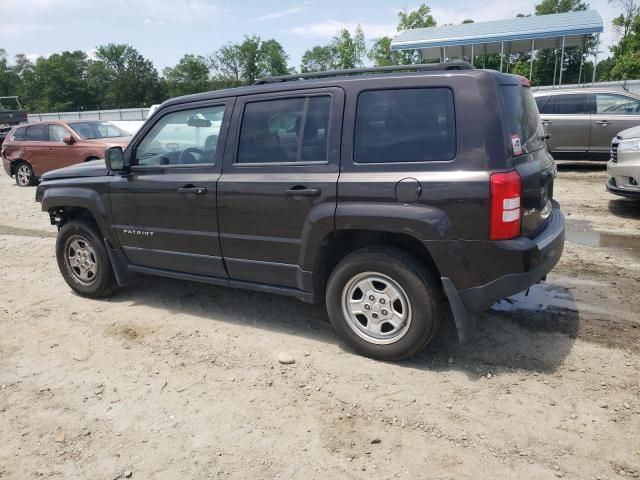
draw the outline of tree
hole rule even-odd
[[[541,0],[543,1],[535,6],[535,15],[543,15],[568,12],[573,11],[579,11],[586,10],[589,5],[579,0]]]
[[[333,45],[327,45],[325,46],[316,46],[306,51],[303,55],[301,61],[301,73],[333,70],[338,68],[338,62],[337,53]]]
[[[404,30],[431,27],[436,26],[436,22],[431,13],[431,8],[425,4],[423,4],[417,9],[409,12],[405,10],[398,13],[399,21],[397,29],[399,32]]]
[[[234,86],[253,83],[259,78],[265,76],[285,74],[289,72],[288,58],[282,46],[274,39],[264,41],[259,37],[255,35],[245,37],[241,43],[228,43],[210,56],[210,60],[212,67],[218,76],[218,80],[226,84],[230,83]]]
[[[336,37],[334,37],[332,42],[337,53],[337,62],[338,68],[343,69],[354,68],[362,66],[366,53],[366,44],[363,30],[358,24],[353,35],[346,29],[342,29]]]
[[[99,74],[101,79],[91,78],[91,84],[106,86],[106,89],[97,100],[101,106],[111,108],[139,106],[148,105],[159,102],[166,96],[157,71],[151,61],[146,59],[132,46],[124,44],[108,44],[103,46],[99,46],[96,51],[96,66],[90,70],[92,75]]]
[[[167,67],[163,72],[167,87],[167,93],[171,97],[205,91],[209,89],[209,65],[204,57],[191,54],[187,54],[182,57],[178,63],[173,67]]]
[[[474,23],[474,20],[472,19],[464,19],[462,22],[462,24],[467,24]]]
[[[390,46],[391,46],[392,37],[385,36],[375,40],[371,48],[368,53],[368,58],[377,66],[386,66],[393,65],[393,58]]]
[[[622,9],[622,13],[617,17],[613,19],[612,23],[616,30],[618,35],[623,39],[627,36],[635,19],[640,13],[640,7],[637,5],[635,0],[609,0],[610,4],[618,5]]]
[[[347,29],[342,29],[334,36],[329,45],[323,46],[316,46],[304,53],[301,62],[301,72],[325,71],[336,69],[342,69],[355,68],[363,65],[364,60],[367,54],[365,37],[362,29],[359,24],[352,35]]]

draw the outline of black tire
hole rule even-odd
[[[326,296],[327,312],[336,331],[356,352],[375,359],[394,361],[408,358],[423,350],[435,335],[439,326],[443,303],[442,293],[432,275],[418,259],[397,248],[380,246],[361,249],[346,256],[334,269],[328,281]],[[401,337],[386,344],[378,344],[363,338],[355,321],[350,319],[343,310],[343,290],[348,299],[348,285],[352,285],[355,279],[369,272],[376,272],[395,282],[403,291],[404,297],[409,302],[410,322],[404,326],[404,333],[398,328],[398,334],[402,333]],[[375,305],[369,305],[371,316]]]
[[[56,243],[56,257],[60,271],[67,284],[76,292],[82,296],[90,298],[100,298],[110,295],[117,287],[113,271],[105,246],[98,229],[92,221],[83,219],[68,221],[59,231]],[[87,261],[83,264],[95,266],[95,273],[91,274],[82,266],[72,266],[69,257],[69,250],[73,248],[71,244],[76,240],[83,248],[72,256],[84,254]],[[82,281],[81,276],[85,276],[86,281]]]
[[[19,187],[26,187],[31,186],[35,184],[35,177],[33,169],[29,163],[24,161],[21,161],[15,165],[14,175],[16,183]]]

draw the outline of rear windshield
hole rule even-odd
[[[514,156],[519,156],[535,151],[544,147],[544,133],[540,119],[537,105],[529,87],[521,85],[501,85],[503,103],[504,115],[507,131],[507,138],[513,151]]]

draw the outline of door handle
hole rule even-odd
[[[543,118],[542,123],[544,125],[552,124],[553,122],[550,120],[544,120]]]
[[[189,185],[184,186],[177,189],[178,193],[191,194],[202,195],[207,193],[207,188],[205,187]]]
[[[611,124],[609,123],[612,123],[607,120],[602,120],[594,122],[599,125],[606,125],[604,126]]]
[[[313,197],[317,197],[321,195],[321,190],[317,188],[309,188],[302,186],[296,186],[289,189],[284,192],[288,196],[296,196]]]

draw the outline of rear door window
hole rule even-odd
[[[27,128],[26,137],[27,141],[49,141],[48,125],[44,124],[45,125],[34,125]]]
[[[365,91],[359,95],[356,116],[354,155],[354,163],[383,163],[437,161],[447,161],[454,158],[456,150],[456,132],[453,94],[449,88],[419,88],[415,89]]]
[[[326,162],[329,121],[331,106],[331,97],[327,95],[289,98],[251,102],[245,105],[236,162],[245,164],[260,163]]]
[[[537,106],[531,91],[530,87],[523,85],[501,85],[501,89],[503,102],[503,110],[508,136],[514,156],[517,156],[532,152],[544,147],[544,133],[540,119]]]

